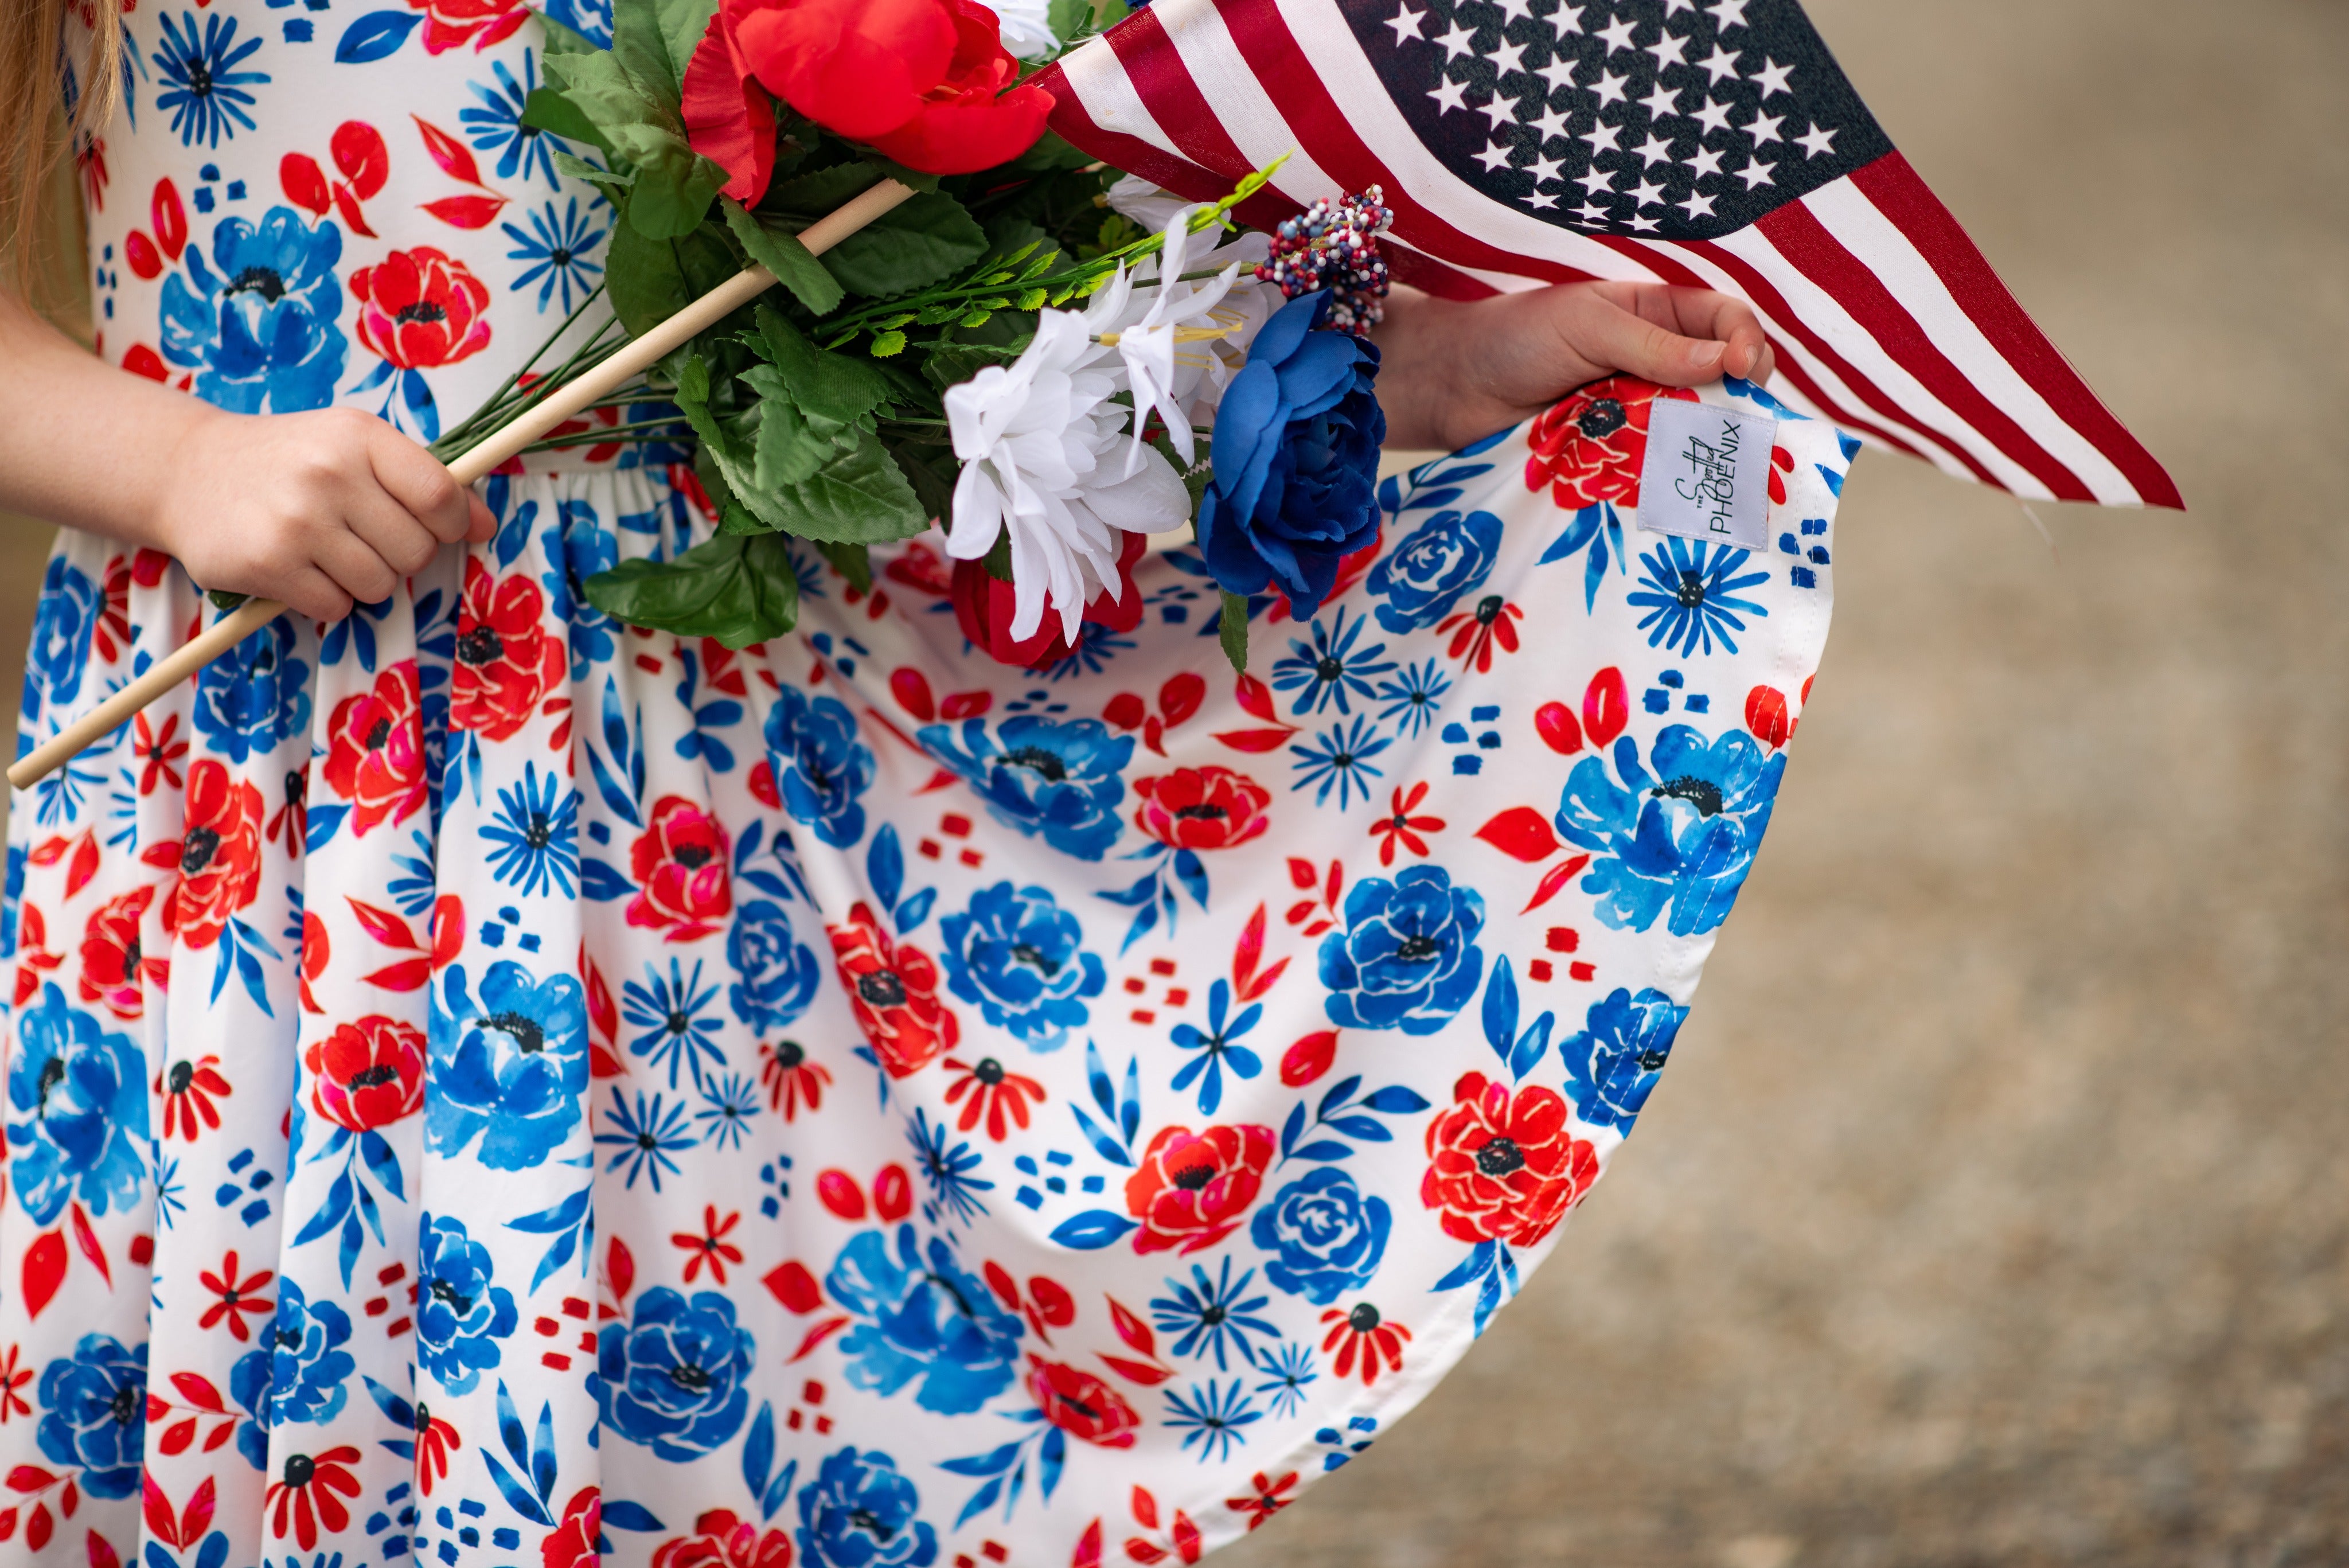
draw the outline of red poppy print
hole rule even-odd
[[[546,604],[540,586],[526,573],[499,578],[477,559],[469,558],[460,613],[450,717],[451,727],[479,732],[485,740],[504,741],[522,730],[543,699],[567,674],[569,655],[562,642],[548,635],[543,622]]]
[[[1237,1227],[1257,1197],[1275,1147],[1273,1130],[1258,1125],[1209,1127],[1195,1134],[1181,1125],[1163,1127],[1147,1146],[1139,1168],[1123,1185],[1128,1210],[1142,1224],[1133,1244],[1142,1253],[1178,1248],[1187,1254],[1215,1244]]]
[[[1696,401],[1695,392],[1683,389],[1667,389],[1618,375],[1585,386],[1537,418],[1527,433],[1530,453],[1526,471],[1526,489],[1537,492],[1548,485],[1556,505],[1577,511],[1604,500],[1636,508],[1651,406],[1658,399]]]
[[[350,803],[350,831],[358,837],[383,822],[398,826],[424,804],[427,794],[426,763],[417,661],[406,659],[379,673],[370,691],[346,698],[335,707],[329,723],[330,747],[325,768],[325,779],[338,799]]]
[[[1081,1369],[1031,1355],[1026,1386],[1048,1423],[1079,1439],[1103,1448],[1125,1449],[1133,1446],[1143,1418],[1114,1386]]]
[[[714,816],[684,796],[663,796],[654,807],[648,826],[630,847],[631,867],[638,891],[626,908],[626,920],[631,925],[662,931],[667,941],[692,941],[715,930],[732,909],[729,867],[730,843],[724,828]]]
[[[363,345],[401,369],[432,369],[462,360],[488,345],[492,332],[485,314],[491,290],[463,265],[431,246],[390,253],[381,263],[357,270],[348,284],[358,303],[357,331]]]
[[[999,1143],[1008,1136],[1007,1120],[1024,1131],[1030,1124],[1030,1102],[1047,1098],[1043,1085],[1035,1079],[1009,1071],[995,1057],[986,1057],[974,1064],[949,1057],[945,1065],[957,1075],[946,1096],[947,1105],[963,1105],[957,1129],[966,1133],[976,1129],[984,1116],[988,1137]]]
[[[1526,1247],[1545,1238],[1586,1191],[1599,1172],[1596,1151],[1589,1142],[1573,1137],[1568,1128],[1568,1103],[1550,1089],[1529,1085],[1516,1092],[1473,1071],[1457,1080],[1454,1104],[1439,1113],[1425,1133],[1431,1162],[1423,1181],[1423,1206],[1441,1210],[1443,1230],[1456,1240],[1473,1242],[1496,1241]]]
[[[861,901],[853,909],[849,924],[828,928],[836,966],[859,1024],[889,1076],[905,1078],[954,1047],[959,1037],[958,1020],[937,998],[938,971],[931,957],[909,944],[893,942],[866,905]]]
[[[233,1090],[219,1068],[219,1057],[208,1054],[192,1061],[184,1058],[169,1063],[155,1085],[162,1097],[163,1138],[181,1137],[192,1144],[202,1131],[220,1128],[222,1120],[213,1098],[229,1096]]]
[[[1386,1319],[1373,1303],[1361,1302],[1348,1309],[1333,1308],[1323,1313],[1321,1321],[1330,1326],[1322,1343],[1324,1351],[1332,1355],[1331,1371],[1341,1380],[1354,1374],[1359,1356],[1361,1379],[1366,1387],[1374,1385],[1381,1371],[1401,1371],[1403,1345],[1413,1337],[1406,1325]]]
[[[160,987],[168,980],[168,958],[145,956],[141,934],[142,919],[153,898],[154,888],[133,888],[107,901],[90,916],[80,948],[81,968],[78,987],[82,1000],[102,1003],[117,1019],[130,1020],[143,1016],[145,986],[150,981]]]
[[[349,1526],[350,1513],[342,1498],[358,1496],[361,1485],[351,1469],[360,1459],[359,1449],[345,1444],[313,1456],[294,1452],[283,1460],[278,1478],[265,1488],[264,1504],[269,1512],[272,1532],[282,1541],[290,1532],[304,1552],[316,1548],[322,1524],[328,1534],[338,1534]]]
[[[264,802],[256,785],[233,779],[221,762],[205,757],[189,770],[184,828],[180,846],[179,880],[166,909],[166,926],[192,949],[210,948],[235,913],[251,905],[257,895]]]
[[[573,1495],[554,1532],[543,1539],[540,1550],[543,1568],[600,1568],[601,1559],[598,1545],[601,1525],[600,1488],[587,1486]]]
[[[1257,838],[1268,828],[1269,791],[1246,775],[1223,766],[1212,765],[1134,780],[1133,787],[1143,803],[1133,822],[1147,836],[1171,847],[1204,850],[1227,849]]]
[[[409,8],[425,13],[422,38],[426,52],[438,55],[470,43],[477,53],[513,35],[531,16],[523,0],[409,0]]]
[[[381,1015],[370,1015],[337,1027],[330,1035],[309,1045],[304,1060],[312,1079],[312,1101],[318,1114],[336,1125],[355,1131],[369,1131],[393,1124],[420,1109],[423,1095],[426,1036],[412,1025]]]
[[[653,1568],[790,1568],[793,1549],[790,1535],[783,1529],[761,1529],[757,1522],[740,1518],[730,1509],[705,1511],[695,1520],[694,1533],[664,1542],[654,1552]],[[556,1568],[553,1558],[548,1559],[549,1568]]]

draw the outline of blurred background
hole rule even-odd
[[[2267,1568],[2349,1563],[2349,5],[2313,0],[1808,0],[1812,16],[1899,146],[1961,216],[2023,301],[2184,487],[2189,515],[2040,506],[2052,544],[2013,502],[1883,453],[1861,458],[1837,529],[1838,618],[1770,838],[1641,1127],[1540,1273],[1454,1376],[1396,1432],[1221,1563],[1234,1568],[1540,1563],[1766,1568],[2072,1564]],[[0,685],[10,723],[47,533],[0,527]]]

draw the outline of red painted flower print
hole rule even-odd
[[[601,1530],[600,1488],[593,1486],[582,1489],[572,1497],[555,1528],[541,1543],[542,1568],[601,1568],[598,1541]]]
[[[1141,1420],[1140,1415],[1115,1387],[1102,1379],[1073,1366],[1048,1362],[1032,1355],[1026,1384],[1047,1422],[1081,1440],[1102,1447],[1122,1449],[1133,1447]]]
[[[695,1520],[694,1534],[667,1541],[653,1553],[653,1568],[790,1568],[793,1550],[790,1535],[782,1529],[761,1530],[757,1523],[740,1518],[729,1509],[707,1511]]]
[[[1272,1128],[1250,1125],[1209,1127],[1195,1135],[1181,1125],[1163,1127],[1147,1147],[1137,1172],[1127,1179],[1124,1189],[1129,1212],[1142,1224],[1133,1244],[1142,1253],[1177,1248],[1187,1254],[1213,1245],[1236,1229],[1257,1197],[1276,1144]]]
[[[1150,837],[1171,847],[1208,851],[1233,847],[1258,837],[1268,826],[1269,792],[1243,774],[1221,766],[1212,765],[1134,780],[1132,785],[1143,803],[1134,818],[1135,826]]]
[[[425,13],[422,38],[427,53],[438,55],[471,43],[477,53],[513,35],[532,15],[523,0],[409,0],[409,8]]]
[[[1636,508],[1651,404],[1659,399],[1697,401],[1694,391],[1662,388],[1619,375],[1587,385],[1537,417],[1528,432],[1530,452],[1526,472],[1526,489],[1537,492],[1548,485],[1557,506],[1576,511],[1606,499]]]
[[[168,958],[144,956],[140,929],[143,917],[154,898],[153,887],[132,888],[107,901],[90,916],[80,949],[82,967],[78,983],[82,1001],[101,1002],[117,1019],[130,1020],[143,1016],[145,981],[151,981],[160,986],[168,979]]]
[[[546,604],[539,585],[524,573],[499,578],[477,559],[469,559],[460,614],[450,717],[451,727],[479,732],[488,741],[505,741],[520,731],[543,699],[568,673],[568,654],[562,642],[548,635],[542,622]]]
[[[336,795],[351,805],[350,826],[355,837],[387,821],[396,827],[424,804],[427,794],[426,763],[417,664],[407,659],[380,672],[369,691],[347,697],[335,707],[328,726],[331,742],[324,776]]]
[[[345,1444],[313,1456],[295,1452],[284,1459],[278,1478],[268,1484],[264,1494],[273,1534],[283,1541],[290,1532],[305,1552],[316,1548],[322,1527],[327,1535],[338,1534],[350,1525],[350,1513],[342,1498],[359,1496],[361,1486],[351,1468],[361,1457],[358,1449]]]
[[[729,868],[730,843],[723,826],[715,817],[685,797],[669,795],[656,803],[647,829],[636,839],[630,850],[631,867],[638,891],[626,908],[629,925],[661,930],[667,941],[691,941],[714,930],[732,909]]]
[[[257,894],[264,801],[255,784],[233,779],[223,763],[207,757],[190,768],[177,884],[166,910],[166,927],[193,949],[211,947],[233,915],[253,903]]]
[[[313,1079],[312,1098],[317,1113],[336,1125],[354,1131],[374,1130],[395,1123],[419,1109],[422,1105],[426,1039],[421,1030],[378,1013],[337,1026],[332,1034],[309,1045],[304,1061]]]
[[[907,1077],[955,1046],[960,1035],[957,1019],[937,998],[938,971],[931,957],[909,944],[894,943],[866,905],[860,901],[852,911],[850,924],[828,928],[836,965],[861,1028],[891,1077]]]
[[[1572,1137],[1567,1127],[1569,1106],[1558,1094],[1540,1086],[1510,1089],[1473,1071],[1457,1080],[1454,1104],[1437,1115],[1425,1134],[1431,1163],[1423,1181],[1423,1206],[1441,1210],[1443,1230],[1456,1240],[1474,1242],[1493,1240],[1526,1247],[1543,1240],[1587,1190],[1599,1173],[1598,1155],[1590,1142]]]
[[[408,251],[393,251],[379,264],[357,270],[348,284],[359,303],[357,328],[361,343],[401,369],[432,369],[462,360],[488,345],[492,332],[486,315],[491,290],[463,265],[429,245]]]

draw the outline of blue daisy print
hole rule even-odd
[[[1353,791],[1360,790],[1367,802],[1373,789],[1368,780],[1382,776],[1382,770],[1368,761],[1388,749],[1392,741],[1377,734],[1375,727],[1360,715],[1316,736],[1310,742],[1290,745],[1289,750],[1298,759],[1299,777],[1291,787],[1296,791],[1317,786],[1316,805],[1325,805],[1333,788],[1338,792],[1340,810],[1348,809]]]
[[[1768,615],[1764,605],[1735,597],[1737,592],[1766,582],[1769,573],[1760,570],[1735,576],[1751,556],[1746,550],[1672,537],[1662,547],[1642,554],[1643,581],[1628,597],[1629,605],[1649,611],[1638,627],[1650,632],[1649,643],[1687,656],[1713,653],[1716,640],[1723,650],[1734,654],[1738,647],[1732,634],[1747,628],[1738,612],[1758,617]]]
[[[525,49],[519,82],[503,61],[492,62],[496,83],[468,82],[480,106],[459,110],[459,120],[474,150],[496,156],[495,171],[501,179],[543,177],[551,188],[560,188],[552,154],[569,149],[564,140],[521,121],[530,93],[537,88],[534,54]],[[563,0],[556,0],[545,9],[550,19],[567,22]],[[610,47],[608,20],[600,37],[589,35],[599,49]],[[574,24],[574,31],[588,32]]]
[[[560,212],[552,201],[528,214],[530,233],[510,221],[500,225],[516,247],[507,253],[510,259],[526,264],[509,286],[519,292],[538,285],[537,309],[543,314],[559,293],[562,309],[566,315],[573,309],[574,290],[583,296],[592,290],[604,267],[588,254],[605,239],[606,229],[593,225],[574,195]]]
[[[171,115],[171,128],[186,146],[217,147],[223,137],[233,138],[237,129],[254,130],[255,123],[247,111],[255,100],[247,88],[271,80],[266,72],[235,68],[263,46],[258,36],[237,42],[238,20],[216,12],[201,19],[193,12],[160,16],[161,43],[150,59],[166,84],[157,96],[156,106]]]
[[[1371,678],[1393,670],[1396,661],[1379,659],[1387,645],[1382,641],[1362,648],[1357,646],[1369,619],[1359,614],[1349,626],[1342,606],[1330,625],[1317,619],[1310,628],[1310,639],[1290,639],[1290,654],[1275,661],[1272,682],[1276,690],[1294,692],[1293,710],[1299,715],[1318,712],[1326,705],[1333,705],[1340,713],[1350,712],[1350,698],[1373,699],[1377,693]]]
[[[576,793],[562,785],[552,769],[543,781],[536,774],[534,763],[526,762],[524,780],[498,792],[499,808],[496,817],[482,829],[492,875],[501,882],[515,886],[525,895],[536,895],[554,886],[564,898],[572,898],[579,865],[575,841],[580,801]]]

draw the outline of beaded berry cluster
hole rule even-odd
[[[1318,200],[1302,213],[1281,222],[1272,237],[1270,259],[1255,269],[1257,279],[1278,285],[1287,299],[1328,288],[1335,296],[1325,325],[1362,337],[1382,318],[1382,301],[1391,286],[1389,269],[1380,252],[1378,237],[1393,220],[1381,186],[1373,183],[1359,194],[1342,194],[1334,204],[1328,199]]]

